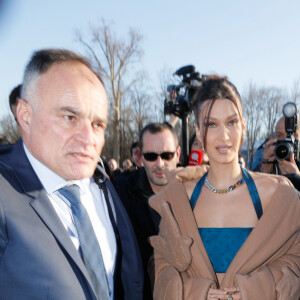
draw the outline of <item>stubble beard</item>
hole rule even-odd
[[[165,174],[162,169],[158,168],[154,168],[156,169],[153,169],[150,179],[153,184],[159,186],[163,186],[167,185],[168,182],[165,176]],[[164,174],[164,177],[160,178],[155,178],[154,175],[155,172],[160,172]]]

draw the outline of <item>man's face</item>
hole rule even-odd
[[[287,135],[285,129],[285,120],[286,119],[282,118],[277,122],[275,130],[276,139],[279,140],[283,140]]]
[[[31,97],[35,99],[26,99],[29,103],[23,101],[18,116],[22,117],[22,127],[24,143],[32,155],[42,163],[58,175],[67,180],[78,180],[92,176],[96,167],[98,159],[104,145],[104,131],[106,126],[107,116],[107,103],[106,94],[102,84],[98,79],[85,65],[79,63],[63,62],[65,63],[55,64],[44,74],[39,77],[36,84],[36,91]]]
[[[131,162],[128,160],[123,161],[123,164],[122,164],[124,172],[126,170],[129,170],[131,167]]]
[[[277,122],[275,130],[276,139],[278,140],[282,140],[286,138],[287,136],[287,134],[285,130],[285,118],[283,117]],[[295,133],[294,134],[295,139],[299,140],[299,129],[300,125],[298,122],[298,127]]]
[[[166,152],[175,152],[174,157],[170,160],[164,160],[159,155],[155,161],[147,161],[143,154],[143,161],[146,173],[151,185],[163,186],[168,183],[166,176],[166,172],[175,169],[177,164],[179,161],[180,151],[180,147],[176,147],[174,139],[172,134],[167,128],[160,133],[152,134],[148,131],[145,132],[143,136],[143,147],[142,152],[145,153],[153,152],[159,154]]]
[[[113,159],[109,160],[109,164],[108,162],[110,170],[113,171],[117,169],[117,162]]]

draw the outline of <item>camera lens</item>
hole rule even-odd
[[[274,152],[275,156],[275,158],[278,160],[288,160],[293,152],[294,150],[293,145],[290,143],[281,143],[276,145]]]

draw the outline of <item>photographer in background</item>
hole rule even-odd
[[[296,173],[300,174],[299,169],[294,159],[294,155],[291,155],[290,160],[277,161],[274,154],[275,147],[274,142],[275,144],[278,140],[282,140],[288,135],[285,131],[285,117],[283,116],[277,123],[275,129],[275,133],[276,139],[271,139],[266,142],[264,150],[261,168],[261,172],[282,175],[284,175],[292,173]],[[300,128],[299,123],[297,129],[294,135],[295,139],[298,140],[300,133]]]
[[[275,151],[276,143],[283,140],[288,136],[285,127],[285,115],[278,120],[275,129],[275,139],[271,139],[266,142],[263,154],[261,167],[260,171],[264,173],[268,173],[272,174],[283,175],[287,177],[293,184],[297,190],[300,190],[300,175],[299,168],[295,160],[293,152],[290,156],[288,160],[282,160],[276,159],[275,155]],[[298,122],[297,127],[293,135],[296,140],[298,140],[300,135],[300,127]]]
[[[188,125],[189,115],[191,114],[193,105],[193,99],[196,91],[200,89],[202,84],[203,79],[205,79],[208,75],[202,75],[195,70],[195,66],[191,65],[187,65],[182,67],[176,71],[173,75],[180,79],[180,83],[176,85],[172,84],[167,86],[167,93],[166,97],[164,101],[164,115],[170,115],[171,119],[168,123],[173,127],[174,127],[179,117],[181,119],[182,129],[182,165],[186,167],[189,163],[188,146]]]

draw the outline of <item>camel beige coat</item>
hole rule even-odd
[[[154,248],[155,268],[154,300],[206,300],[209,288],[239,287],[243,300],[296,300],[300,298],[300,201],[294,188],[288,185],[279,184],[266,210],[228,268],[222,283],[219,284],[198,231],[197,225],[193,214],[185,188],[182,181],[190,179],[188,175],[185,179],[179,177],[172,182],[160,193],[150,198],[150,204],[162,217],[159,236],[151,237],[150,242]]]

